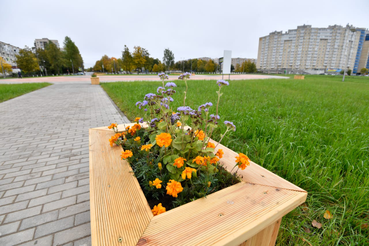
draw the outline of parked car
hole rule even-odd
[[[84,72],[78,72],[77,75],[85,75]]]

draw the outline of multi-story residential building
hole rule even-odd
[[[313,28],[309,25],[303,25],[284,33],[275,31],[266,36],[259,39],[259,44],[257,66],[259,70],[272,72],[281,71],[291,71],[296,73],[303,72],[308,72],[321,71],[319,72],[333,71],[338,72],[342,69],[346,70],[349,68],[355,71],[354,72],[358,71],[360,58],[364,52],[358,50],[366,35],[369,31],[363,28],[357,28],[348,25],[344,27],[337,25],[330,26],[327,28]]]
[[[48,45],[49,41],[53,42],[58,48],[60,48],[58,40],[50,40],[47,38],[43,38],[41,39],[35,39],[34,43],[34,47],[36,50],[39,49],[44,49],[46,45],[47,43]]]
[[[357,71],[359,73],[360,73],[362,68],[366,68],[369,69],[369,34],[368,32],[365,36],[365,40],[364,38],[361,45],[360,43],[359,46],[362,45],[361,49],[361,53],[358,64]],[[354,71],[355,73],[355,70]]]
[[[0,41],[0,56],[8,63],[14,68],[18,67],[17,66],[16,60],[16,55],[19,55],[20,48]]]
[[[242,65],[243,62],[248,61],[249,61],[256,64],[257,63],[257,59],[251,58],[233,58],[231,59],[231,63],[235,68],[237,64]]]

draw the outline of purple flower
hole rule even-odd
[[[162,106],[163,106],[167,109],[169,109],[169,106],[168,105],[164,103],[160,103],[161,105]]]
[[[191,74],[187,72],[184,73],[179,76],[178,75],[178,79],[190,78]]]
[[[236,131],[236,127],[233,123],[233,122],[228,121],[224,121],[224,123],[226,126],[234,131]]]
[[[173,102],[175,100],[171,97],[168,97],[170,102]]]
[[[169,76],[164,73],[159,73],[158,76],[162,79],[169,79]]]
[[[158,122],[159,120],[160,119],[155,118],[151,120],[151,123]]]
[[[146,94],[144,98],[149,100],[157,96],[155,95],[157,94],[149,93],[147,94]]]
[[[176,84],[172,82],[168,82],[165,86],[166,87],[177,87],[177,85]]]
[[[174,114],[172,114],[171,117],[171,121],[174,122],[180,119],[180,114],[178,113]]]
[[[166,90],[165,89],[164,87],[158,87],[157,89],[157,93],[160,93]]]
[[[213,119],[219,120],[221,118],[219,117],[221,116],[212,114],[211,113],[210,118]]]
[[[144,119],[142,118],[140,118],[139,123],[143,123]]]
[[[140,105],[141,107],[142,103],[143,102],[137,101],[139,102],[136,102],[135,106],[136,104],[136,106]]]
[[[186,112],[194,111],[188,106],[181,106],[177,108],[177,111],[183,112],[188,111]]]
[[[230,83],[224,80],[218,80],[217,82],[218,86],[224,86],[224,85],[228,86],[229,84]]]
[[[147,111],[149,109],[145,108],[144,111]]]
[[[145,100],[142,102],[142,106],[146,106],[148,103],[149,102]]]
[[[208,108],[214,105],[210,102],[206,103],[202,105],[201,104],[198,108],[198,111],[205,110],[203,111],[208,112]]]
[[[176,93],[176,91],[170,88],[168,90],[164,92],[164,94],[169,95],[174,95],[172,94]]]

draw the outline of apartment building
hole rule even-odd
[[[19,55],[20,48],[4,42],[0,41],[0,56],[8,63],[14,68],[18,67],[17,66],[16,60],[16,55]]]
[[[35,39],[34,43],[34,47],[36,50],[39,49],[44,49],[46,45],[47,43],[48,45],[49,41],[53,42],[60,50],[60,48],[58,40],[50,40],[47,38],[43,38],[41,39]]]
[[[363,28],[356,28],[351,25],[347,25],[343,27],[339,25],[334,25],[327,28],[312,28],[311,25],[303,25],[284,33],[275,31],[264,37],[259,38],[259,45],[257,63],[258,70],[274,72],[278,71],[305,72],[321,71],[322,72],[331,71],[338,72],[342,69],[346,70],[349,68],[358,72],[361,55],[365,55],[363,49],[363,43],[359,53],[359,47],[369,31]]]

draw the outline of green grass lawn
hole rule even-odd
[[[299,207],[284,217],[277,242],[278,245],[369,245],[369,90],[369,77],[347,76],[345,82],[341,82],[343,76],[312,76],[306,75],[305,80],[281,79],[230,81],[230,86],[222,88],[223,94],[219,113],[222,121],[227,120],[234,122],[237,127],[237,131],[227,136],[222,143],[235,151],[245,153],[255,162],[304,189],[309,193],[305,206]],[[135,107],[135,103],[142,100],[146,93],[155,93],[161,82],[144,82],[102,83],[101,85],[130,120],[140,116],[144,116],[144,112]],[[208,102],[216,103],[218,87],[214,81],[190,81],[187,104],[195,109],[201,104]],[[184,82],[176,80],[177,86],[172,107],[176,109],[183,101]],[[323,217],[325,210],[332,212],[333,218],[328,220]],[[321,230],[312,226],[313,219],[323,224]],[[214,136],[214,140],[219,140],[219,131]],[[225,127],[221,124],[220,130],[224,131]]]
[[[48,83],[25,83],[23,84],[0,84],[0,102],[2,102],[19,96],[30,92],[50,85],[52,84]]]

